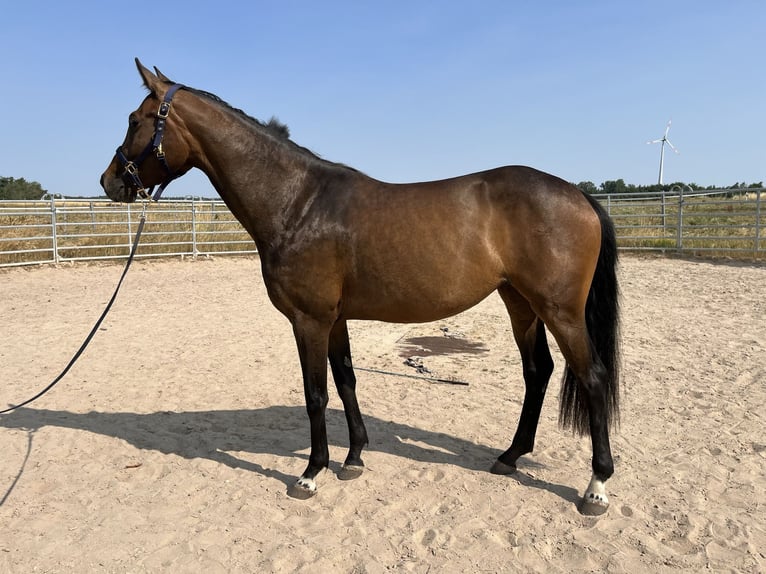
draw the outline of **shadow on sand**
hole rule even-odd
[[[44,427],[52,427],[82,430],[124,440],[137,448],[176,455],[189,459],[205,458],[234,468],[240,468],[280,480],[289,487],[296,477],[235,457],[231,452],[245,452],[307,458],[305,452],[309,446],[308,423],[304,406],[271,406],[259,409],[182,412],[165,411],[146,414],[124,412],[99,412],[77,413],[65,411],[23,408],[0,417],[0,428],[21,429],[32,433]],[[474,471],[486,471],[501,451],[445,434],[368,416],[364,418],[371,441],[367,449],[426,463],[450,464]],[[523,457],[519,462],[520,471],[510,477],[525,486],[547,490],[576,506],[579,499],[576,489],[533,478],[523,472],[524,467],[532,468],[541,466]],[[348,442],[344,413],[340,410],[327,409],[328,442],[331,446],[346,447]],[[332,461],[330,469],[336,473],[340,466],[340,461]]]

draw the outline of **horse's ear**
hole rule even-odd
[[[162,80],[152,73],[152,72],[142,65],[138,58],[135,58],[137,69],[143,80],[144,84],[150,91],[156,95],[161,95],[164,91],[162,84]]]
[[[159,79],[165,82],[172,83],[174,83],[166,76],[155,66],[154,65],[154,69],[156,74]]]

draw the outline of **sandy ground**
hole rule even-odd
[[[413,374],[403,357],[417,354],[436,376],[467,381],[469,386],[438,384],[359,371],[359,397],[371,439],[363,477],[349,483],[335,477],[346,451],[347,437],[340,401],[332,390],[328,415],[332,468],[320,478],[319,495],[305,502],[288,498],[286,489],[305,466],[309,441],[298,362],[289,324],[268,303],[256,258],[136,263],[111,314],[83,357],[61,384],[38,402],[0,419],[0,572],[205,572],[568,572],[572,571],[651,572],[699,571],[758,572],[766,570],[766,267],[629,257],[622,260],[624,374],[622,427],[612,438],[617,474],[607,483],[612,507],[601,519],[579,516],[575,506],[590,478],[590,443],[557,428],[560,357],[540,424],[536,452],[521,459],[519,473],[509,478],[486,472],[513,434],[523,395],[520,362],[501,301],[494,295],[470,311],[439,323],[421,325],[351,324],[352,349],[357,366]],[[61,370],[101,312],[122,269],[118,265],[0,270],[0,405],[17,402],[35,393]],[[463,336],[466,351],[431,356],[406,342],[414,337],[444,337],[441,327]]]

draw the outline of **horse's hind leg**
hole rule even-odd
[[[615,471],[610,447],[608,415],[609,409],[606,390],[608,373],[601,360],[595,351],[586,327],[584,318],[578,321],[575,315],[562,314],[550,319],[547,324],[567,362],[567,372],[565,377],[573,377],[569,381],[565,378],[562,391],[570,384],[576,384],[579,397],[576,401],[577,415],[585,422],[579,426],[576,420],[571,422],[575,431],[590,432],[593,453],[592,462],[592,477],[579,507],[581,513],[589,515],[600,515],[607,511],[609,503],[606,493],[605,482]]]
[[[510,474],[516,470],[516,462],[519,457],[533,451],[537,426],[549,380],[553,370],[553,363],[547,341],[544,325],[532,310],[529,304],[516,290],[509,286],[505,286],[498,289],[511,317],[514,338],[521,353],[525,386],[525,396],[517,429],[510,448],[501,455],[492,467],[491,472],[498,474]]]
[[[335,323],[330,334],[328,355],[334,379],[338,392],[343,404],[349,430],[350,446],[348,454],[343,466],[337,477],[342,480],[348,480],[356,478],[362,474],[364,466],[361,457],[361,451],[369,442],[358,404],[355,390],[356,380],[352,365],[350,347],[346,321],[341,318]]]

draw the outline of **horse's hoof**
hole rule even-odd
[[[609,503],[595,498],[587,499],[589,498],[583,498],[578,507],[579,512],[583,515],[588,516],[599,516],[605,514],[609,506]]]
[[[317,489],[316,482],[312,479],[308,479],[301,477],[290,487],[288,489],[288,496],[296,499],[303,500],[309,499],[317,494]]]
[[[352,465],[348,465],[344,464],[338,473],[337,477],[340,480],[346,481],[355,479],[359,477],[363,474],[364,466]]]
[[[497,459],[489,471],[493,474],[500,475],[509,475],[513,474],[517,471],[517,467],[514,465],[509,465]]]
[[[606,492],[604,481],[600,479],[594,474],[585,492],[578,508],[579,512],[584,515],[591,516],[599,516],[603,514],[608,510],[609,502]]]

